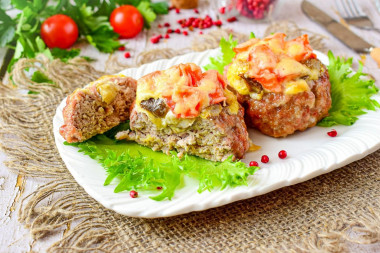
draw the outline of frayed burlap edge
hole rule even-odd
[[[126,217],[104,208],[85,193],[68,172],[60,158],[54,142],[51,121],[57,106],[66,95],[74,89],[104,74],[92,68],[90,64],[81,59],[75,59],[66,64],[56,60],[51,62],[42,56],[34,60],[23,59],[17,62],[11,76],[11,84],[0,86],[0,132],[1,148],[9,155],[6,164],[11,170],[28,177],[37,177],[54,179],[23,199],[19,214],[19,220],[29,229],[35,239],[40,239],[62,230],[66,230],[62,238],[49,248],[49,252],[78,252],[92,250],[103,252],[147,251],[162,252],[208,252],[212,251],[229,252],[276,252],[280,251],[293,252],[341,252],[347,250],[347,242],[361,244],[376,243],[380,241],[379,184],[379,152],[339,170],[302,184],[290,187],[262,196],[206,211],[162,219],[149,220]],[[31,82],[24,70],[32,68],[38,69],[52,80],[55,84]],[[25,95],[26,90],[40,92],[33,95]],[[359,231],[354,238],[352,231]],[[360,190],[365,191],[362,200]],[[47,200],[54,196],[52,203]]]

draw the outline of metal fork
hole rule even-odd
[[[380,29],[375,27],[374,26],[372,22],[368,17],[357,4],[355,0],[335,0],[335,4],[342,18],[349,24],[365,30],[373,30],[379,32],[380,32]]]

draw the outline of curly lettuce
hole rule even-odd
[[[173,152],[169,155],[153,151],[149,148],[145,147],[133,142],[117,141],[112,138],[115,131],[111,130],[108,134],[98,135],[83,143],[65,144],[78,147],[79,151],[98,161],[106,170],[108,175],[103,185],[108,185],[115,181],[117,182],[114,192],[135,190],[158,191],[157,187],[162,188],[157,195],[149,197],[154,200],[159,201],[167,199],[172,199],[176,190],[183,186],[183,179],[185,175],[195,179],[199,181],[198,193],[200,193],[206,190],[210,191],[214,189],[223,189],[228,186],[233,187],[241,185],[247,185],[248,176],[253,174],[259,167],[253,166],[249,167],[241,161],[233,162],[230,158],[222,162],[213,162],[194,156],[186,155],[181,159],[177,158],[177,153]],[[123,125],[124,129],[128,125]]]
[[[331,90],[332,106],[329,111],[329,115],[323,119],[317,124],[320,126],[329,127],[335,125],[353,125],[358,120],[358,116],[366,113],[366,110],[375,110],[380,107],[379,103],[375,100],[370,98],[374,95],[377,94],[379,90],[376,86],[374,80],[365,78],[366,74],[362,73],[363,65],[359,62],[359,69],[355,72],[352,71],[352,58],[346,59],[339,57],[335,57],[331,51],[328,52],[329,64],[327,67],[329,74],[331,86]]]

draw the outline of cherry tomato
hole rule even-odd
[[[73,19],[68,16],[61,14],[57,14],[46,19],[43,23],[41,27],[41,36],[44,41],[49,48],[53,48],[56,47],[64,49],[68,48],[74,44],[78,37],[78,28],[76,24]]]
[[[138,9],[133,6],[129,5],[123,5],[113,10],[110,16],[110,23],[116,33],[120,34],[124,38],[132,38],[141,32],[144,22],[143,16],[141,14]]]

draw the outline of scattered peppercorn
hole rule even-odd
[[[131,57],[130,52],[125,52],[124,57],[126,58],[130,58]]]
[[[197,14],[199,14],[199,10],[198,9],[194,9],[194,12]]]
[[[249,164],[249,166],[253,167],[251,166],[257,166],[255,167],[259,166],[258,162],[254,161],[251,161]]]
[[[151,43],[155,44],[159,43],[160,37],[158,36],[153,36],[153,38],[152,36],[150,40],[151,42]]]
[[[175,32],[175,33],[180,34],[181,33],[180,29],[176,29]]]
[[[175,11],[178,15],[180,13],[180,9],[178,8],[176,8]]]
[[[279,158],[281,159],[285,159],[287,156],[287,152],[285,150],[281,150],[278,154]]]
[[[164,37],[165,39],[169,39],[170,37],[169,33],[168,35],[167,33]]]
[[[125,46],[121,46],[117,49],[120,51],[124,51],[125,50]]]
[[[221,7],[219,10],[220,15],[221,14],[225,14],[226,7]]]
[[[130,192],[130,197],[133,198],[137,198],[138,196],[138,192],[137,192],[133,190],[131,191]]]
[[[216,20],[218,21],[214,21],[213,24],[217,26],[221,26],[222,25],[222,21],[220,20]]]
[[[261,158],[261,162],[266,163],[270,162],[269,161],[269,157],[267,155],[263,155]]]
[[[333,129],[329,132],[326,133],[331,137],[336,137],[337,135],[337,131],[334,129]]]
[[[231,22],[229,23],[237,21],[237,18],[234,16],[229,18],[228,17],[227,22]]]
[[[170,27],[170,24],[169,23],[165,23],[164,26],[166,27]]]
[[[182,35],[188,36],[188,32],[186,31],[181,32],[184,34]]]
[[[157,186],[157,190],[162,190],[163,187],[161,186]]]

